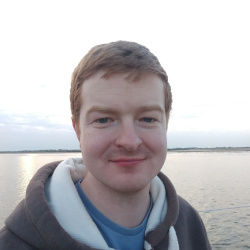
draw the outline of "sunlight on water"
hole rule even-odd
[[[44,165],[50,162],[63,160],[69,157],[80,157],[80,154],[66,154],[60,153],[54,154],[47,153],[49,154],[0,154],[0,218],[0,228],[2,228],[4,224],[4,221],[16,206],[25,196],[26,189],[28,184],[30,180],[39,168]]]
[[[27,154],[29,155],[24,155],[20,157],[20,170],[19,168],[20,174],[19,183],[20,191],[19,189],[20,197],[21,198],[23,197],[23,193],[25,193],[27,185],[33,176],[35,172],[35,170],[33,166],[35,165],[35,161],[36,155],[34,154]]]

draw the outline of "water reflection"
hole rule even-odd
[[[227,208],[242,206],[241,208],[230,209],[226,210],[219,210],[200,214],[206,226],[210,240],[214,249],[250,249],[250,240],[249,236],[250,224],[250,216],[249,207],[242,207],[250,205],[250,152],[235,153],[170,153],[163,168],[163,172],[167,174],[174,184],[177,190],[178,194],[182,196],[186,199],[198,210],[203,211],[208,209]]]
[[[81,154],[62,154],[56,153],[58,154],[0,154],[0,228],[2,228],[4,224],[4,221],[16,206],[25,196],[27,186],[30,180],[38,169],[48,162],[56,161],[65,159],[69,157],[79,157]]]
[[[162,170],[171,180],[174,184],[178,193],[186,199],[198,210],[203,210],[250,205],[250,153],[178,153],[170,152]],[[79,157],[81,154],[1,154],[0,160],[0,229],[3,225],[3,221],[17,204],[25,195],[26,186],[39,167],[49,162],[65,159],[69,157]],[[204,212],[200,213],[206,227],[213,249],[250,249],[250,240],[249,236],[250,226],[250,209],[246,207],[237,209],[221,210],[210,212]]]
[[[35,154],[28,154],[26,155],[21,155],[20,160],[20,162],[19,167],[20,165],[19,176],[20,176],[18,181],[19,183],[19,198],[23,198],[24,194],[25,194],[26,188],[29,182],[33,176],[35,172],[35,167],[34,169],[35,164],[35,160],[37,157],[37,155]]]

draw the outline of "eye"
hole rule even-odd
[[[149,123],[151,123],[155,121],[155,119],[149,117],[146,117],[142,118],[142,121]]]
[[[101,118],[96,121],[99,123],[103,123],[101,124],[106,123],[109,121],[109,118]]]

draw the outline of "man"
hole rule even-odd
[[[6,221],[6,225],[1,232],[1,249],[119,249],[123,250],[132,249],[167,249],[175,250],[179,249],[194,250],[211,249],[203,224],[197,212],[183,199],[177,195],[173,186],[167,177],[160,171],[165,161],[167,150],[166,133],[172,101],[171,91],[166,73],[155,56],[145,47],[133,42],[120,41],[97,46],[91,49],[81,61],[73,73],[72,78],[70,95],[73,126],[80,144],[83,159],[68,159],[60,163],[51,163],[40,169],[31,181],[27,189],[26,197]]]

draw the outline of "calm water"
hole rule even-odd
[[[196,153],[184,152],[186,153],[169,152],[167,159],[162,171],[169,176],[175,186],[178,193],[186,199],[199,211],[207,230],[213,249],[250,249],[250,152],[210,153],[212,152]],[[69,157],[80,156],[80,154],[0,154],[0,228],[4,225],[4,220],[24,196],[27,184],[39,167],[51,161],[62,160]]]

